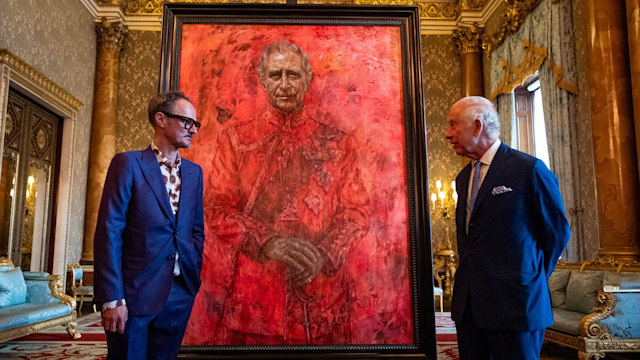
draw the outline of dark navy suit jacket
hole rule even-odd
[[[471,164],[467,165],[456,178],[456,186],[459,197],[456,218],[459,265],[456,275],[452,303],[452,317],[457,323],[462,321],[467,304],[471,304],[475,320],[479,327],[486,329],[510,331],[528,331],[546,328],[553,323],[549,291],[547,281],[570,237],[570,228],[565,216],[557,179],[542,161],[501,144],[479,190],[471,215],[467,234],[465,229],[466,207]]]
[[[95,290],[94,303],[101,303],[119,299],[126,299],[129,314],[137,316],[155,315],[159,312],[167,300],[172,281],[176,250],[179,255],[180,270],[189,291],[194,297],[199,289],[204,237],[203,210],[203,175],[199,166],[183,158],[181,164],[181,185],[178,214],[174,215],[171,209],[168,195],[158,162],[150,147],[143,151],[135,151],[117,154],[112,161],[107,174],[100,207],[94,240]]]

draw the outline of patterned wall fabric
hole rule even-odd
[[[147,110],[148,101],[158,91],[158,81],[160,62],[161,32],[147,31],[129,31],[120,58],[118,103],[116,135],[116,152],[120,152],[144,149],[149,145],[153,136],[153,130],[148,121]]]
[[[597,225],[597,210],[594,167],[593,160],[593,149],[589,92],[587,50],[585,0],[572,0],[572,9],[574,20],[574,31],[576,51],[576,65],[578,78],[577,85],[580,92],[577,98],[576,117],[578,133],[578,157],[586,160],[580,161],[580,167],[582,183],[580,188],[583,205],[584,233],[585,259],[595,259],[599,248],[599,237]]]
[[[454,180],[466,162],[462,158],[456,155],[444,134],[447,128],[447,118],[451,105],[461,97],[461,85],[460,62],[453,38],[448,35],[427,35],[422,37],[423,74],[426,112],[429,188],[431,193],[436,191],[435,181],[440,180],[448,184]],[[444,237],[446,226],[441,218],[435,217],[432,221],[432,234],[434,248],[438,247]],[[455,233],[451,233],[450,240],[455,243]],[[453,229],[456,224],[448,224]]]
[[[70,93],[85,105],[80,108],[77,118],[76,137],[72,169],[72,189],[69,219],[68,261],[77,262],[81,257],[83,232],[91,117],[96,53],[96,41],[94,19],[79,0],[0,0],[0,48],[5,48],[28,63]]]

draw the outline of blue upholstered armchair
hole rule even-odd
[[[2,342],[36,332],[42,329],[56,325],[63,325],[71,337],[77,339],[82,336],[76,332],[76,302],[70,297],[61,292],[61,283],[59,275],[51,275],[45,272],[22,272],[19,268],[15,268],[10,259],[0,258],[0,342]]]
[[[93,286],[88,286],[83,284],[83,279],[84,273],[82,268],[80,264],[68,264],[67,270],[72,276],[71,287],[74,300],[78,303],[78,297],[80,300],[80,304],[78,308],[78,312],[81,312],[85,297],[89,299],[93,299],[94,290]],[[94,303],[93,307],[93,311],[96,312],[96,307]]]

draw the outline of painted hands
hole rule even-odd
[[[283,262],[287,264],[287,280],[291,280],[295,286],[303,286],[313,280],[321,270],[324,262],[322,254],[313,244],[305,240],[293,238],[276,238],[265,244],[262,250],[263,254],[269,259]]]

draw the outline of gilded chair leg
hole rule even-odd
[[[65,327],[66,327],[66,331],[68,332],[69,336],[73,338],[74,339],[80,339],[82,335],[76,331],[77,323],[77,321],[72,321],[68,323],[67,323]]]
[[[84,295],[81,295],[80,297],[81,301],[80,299],[80,305],[78,310],[79,314],[81,312],[84,301]]]
[[[578,359],[581,360],[598,360],[604,358],[604,353],[598,353],[588,352],[578,351]]]

